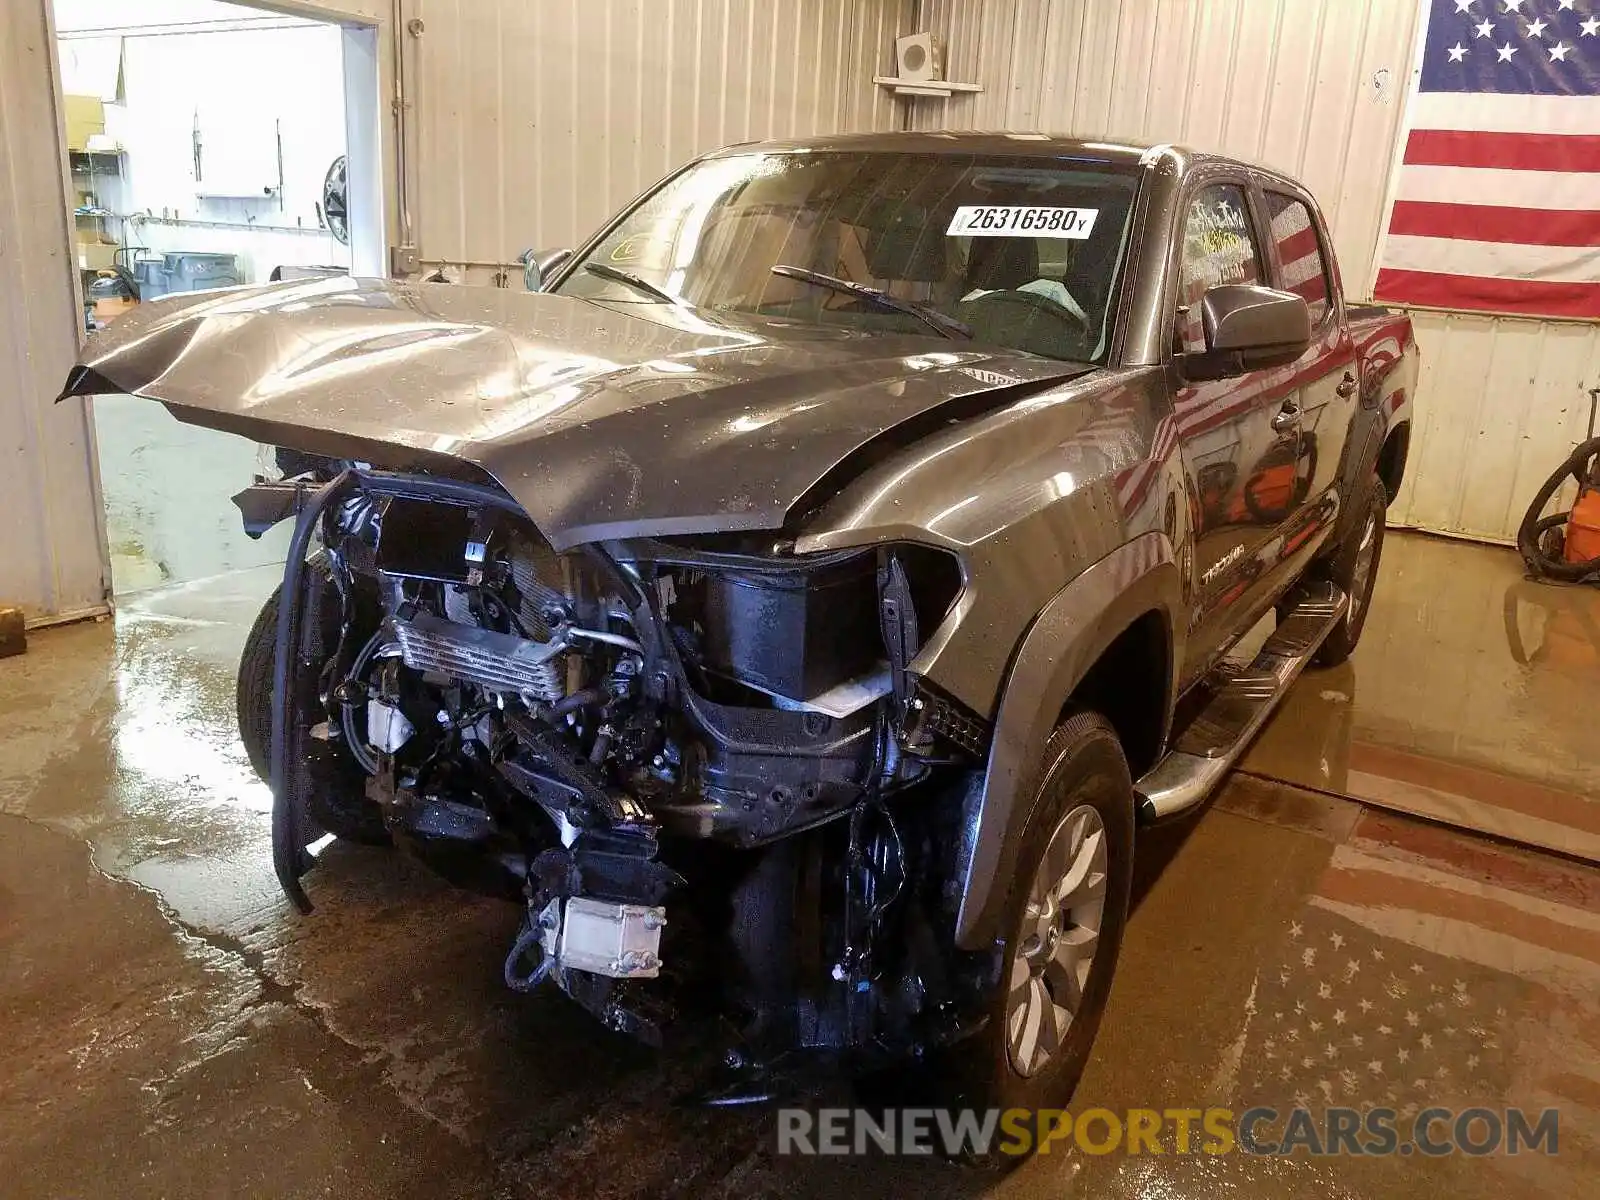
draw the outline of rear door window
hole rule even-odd
[[[1314,222],[1307,205],[1301,199],[1268,190],[1265,197],[1272,238],[1283,273],[1282,287],[1301,296],[1307,302],[1313,327],[1320,325],[1329,311],[1331,291],[1327,267]]]

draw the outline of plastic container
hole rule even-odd
[[[164,268],[166,279],[166,292],[185,292],[215,288],[238,286],[241,282],[237,257],[231,254],[185,251],[165,253]]]

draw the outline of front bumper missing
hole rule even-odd
[[[272,840],[274,871],[286,896],[303,913],[313,909],[300,881],[316,862],[307,849],[323,835],[308,811],[306,772],[291,761],[290,731],[294,722],[295,681],[301,670],[308,669],[304,617],[307,557],[317,524],[324,513],[355,490],[376,496],[413,498],[477,508],[496,508],[519,514],[522,508],[508,495],[490,487],[445,478],[403,475],[349,468],[318,489],[293,484],[298,515],[287,554],[276,631],[269,771],[273,799]],[[281,499],[285,492],[280,484],[275,490]]]
[[[667,916],[659,901],[684,880],[656,859],[654,820],[631,796],[602,787],[549,745],[547,732],[525,722],[519,736],[529,758],[519,774],[511,760],[502,765],[509,781],[551,811],[563,811],[578,831],[569,844],[544,850],[529,867],[530,916],[505,965],[506,983],[517,991],[531,991],[549,978],[609,1027],[659,1045],[659,1020],[624,1004],[630,995],[618,989],[630,981],[656,978],[661,970],[660,943]],[[312,814],[301,730],[305,716],[295,683],[317,667],[314,630],[307,621],[308,555],[320,518],[353,494],[407,498],[522,514],[518,503],[490,487],[427,476],[408,476],[351,468],[321,487],[296,487],[294,501],[297,517],[287,559],[276,633],[269,774],[274,798],[272,820],[274,870],[287,897],[304,913],[313,909],[301,883],[325,839]],[[287,489],[271,488],[279,501],[288,499]],[[591,888],[609,899],[582,894]]]

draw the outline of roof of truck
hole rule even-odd
[[[1196,168],[1221,164],[1237,167],[1281,182],[1310,196],[1309,192],[1295,178],[1256,162],[1197,149],[1179,144],[1016,131],[955,131],[921,132],[899,131],[832,135],[803,138],[745,142],[727,146],[705,157],[714,157],[759,151],[849,151],[892,154],[937,154],[1003,156],[1034,159],[1047,158],[1105,163],[1128,168],[1169,160],[1180,174]]]
[[[754,149],[778,151],[797,150],[842,151],[923,154],[975,154],[1026,157],[1068,157],[1135,166],[1152,153],[1175,149],[1159,143],[1133,142],[1116,139],[1103,140],[1030,132],[971,132],[884,132],[834,135],[744,143],[724,148],[719,154],[745,152]]]

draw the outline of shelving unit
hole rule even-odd
[[[119,149],[97,149],[71,148],[68,154],[74,191],[79,202],[73,211],[75,230],[75,249],[80,268],[89,273],[111,268],[113,254],[119,242],[115,226],[111,224],[120,208],[125,154]],[[115,196],[106,195],[111,188],[117,192]]]
[[[948,98],[955,93],[978,93],[984,90],[982,84],[964,83],[941,80],[909,80],[898,77],[875,76],[873,82],[892,91],[896,96]]]

